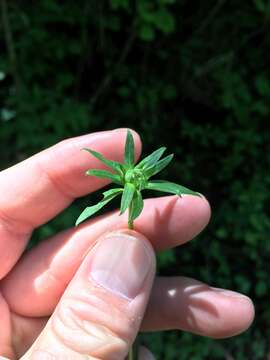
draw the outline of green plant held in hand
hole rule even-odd
[[[128,209],[128,228],[133,229],[134,220],[141,214],[144,204],[141,192],[144,190],[153,190],[175,194],[181,197],[182,194],[189,194],[201,196],[200,193],[192,191],[185,187],[172,182],[161,180],[149,181],[151,177],[164,169],[172,161],[173,154],[167,156],[162,159],[161,158],[166,149],[165,147],[161,147],[135,165],[134,138],[128,129],[125,146],[124,163],[121,163],[104,158],[103,155],[93,150],[86,148],[82,149],[87,151],[107,166],[111,168],[114,172],[98,169],[91,169],[86,171],[86,175],[110,179],[113,183],[122,186],[103,192],[103,199],[95,205],[86,208],[79,217],[76,222],[76,226],[97,212],[113,199],[121,194],[120,215]],[[128,356],[128,360],[134,360],[134,349],[131,348]]]
[[[163,180],[148,180],[153,176],[164,169],[172,161],[173,154],[167,156],[162,159],[161,158],[166,149],[165,147],[161,147],[135,165],[134,142],[134,138],[128,129],[125,146],[124,164],[104,158],[103,155],[93,150],[86,148],[82,149],[87,151],[92,155],[98,159],[104,164],[111,168],[114,172],[98,169],[91,169],[86,171],[86,175],[109,179],[114,183],[121,186],[116,188],[111,189],[103,193],[103,199],[95,205],[86,208],[79,217],[76,222],[76,226],[97,212],[113,199],[121,194],[120,215],[128,209],[128,228],[133,229],[134,220],[141,214],[144,204],[141,192],[144,190],[152,190],[171,193],[180,196],[183,194],[189,194],[201,196],[201,194],[193,191],[181,185]]]

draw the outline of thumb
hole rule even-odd
[[[63,295],[54,313],[48,322],[44,330],[28,352],[24,355],[23,359],[55,358],[60,359],[82,359],[89,358],[107,360],[124,359],[139,329],[149,297],[153,281],[155,269],[155,257],[151,246],[145,237],[135,231],[125,230],[107,234],[100,239],[88,254]]]

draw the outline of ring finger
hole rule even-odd
[[[203,283],[193,279],[184,277],[162,278],[158,277],[154,284],[150,299],[143,321],[141,331],[158,331],[176,329],[187,331],[196,334],[213,338],[223,338],[235,335],[247,329],[251,323],[254,317],[254,308],[251,300],[247,297],[238,293],[222,289],[213,288]],[[15,351],[22,355],[32,344],[47,322],[48,318],[28,318],[13,314],[13,321],[15,332],[14,336],[15,342]]]

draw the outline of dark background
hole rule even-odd
[[[233,359],[268,359],[270,335],[269,255],[270,245],[269,189],[270,181],[269,165],[270,157],[269,129],[270,111],[270,57],[269,46],[270,2],[266,0],[221,0],[217,1],[165,0],[58,1],[54,0],[28,1],[1,0],[0,51],[0,143],[1,168],[5,168],[65,138],[89,132],[126,126],[135,129],[142,136],[145,154],[164,144],[175,156],[175,160],[165,173],[166,178],[197,190],[206,195],[212,207],[213,216],[207,229],[193,241],[174,251],[159,254],[159,273],[168,275],[175,274],[190,276],[219,287],[229,288],[249,295],[255,302],[257,317],[250,330],[231,339],[217,341],[181,332],[172,332],[143,335],[143,340],[153,351],[158,359],[170,360]],[[72,225],[88,199],[83,199],[34,234],[34,242]]]

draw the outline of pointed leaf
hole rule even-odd
[[[102,193],[104,197],[105,198],[107,199],[108,197],[113,196],[114,198],[114,195],[117,195],[123,192],[123,188],[112,188],[114,189],[110,189]]]
[[[124,213],[125,211],[129,206],[133,198],[134,193],[135,191],[135,187],[134,185],[130,183],[126,183],[124,189],[121,200],[120,213],[120,215]]]
[[[143,209],[144,205],[143,199],[141,194],[140,191],[136,191],[136,192],[134,195],[131,206],[131,210],[129,215],[129,219],[132,221],[136,219],[141,213]]]
[[[80,215],[77,220],[75,224],[77,226],[82,222],[86,220],[86,219],[90,217],[97,212],[108,203],[111,199],[110,200],[101,202],[93,206],[87,207],[84,210]]]
[[[145,170],[145,173],[148,178],[152,177],[152,176],[161,171],[170,163],[174,155],[173,154],[166,156],[166,157],[159,161],[155,164]]]
[[[85,220],[90,217],[97,212],[102,208],[114,198],[123,192],[123,189],[111,189],[103,193],[103,198],[98,204],[85,208],[78,218],[75,225],[77,226],[78,225]]]
[[[129,129],[127,132],[127,134],[125,148],[125,162],[128,166],[132,166],[133,165],[135,161],[134,150],[134,140],[132,135]]]
[[[118,162],[107,159],[101,154],[91,149],[87,148],[86,148],[81,149],[84,150],[88,152],[92,155],[98,159],[103,163],[121,174],[122,174],[121,166],[122,164]]]
[[[152,166],[156,164],[157,162],[161,157],[165,151],[166,149],[166,147],[161,147],[149,155],[139,162],[136,166],[136,168],[147,168]]]
[[[123,188],[112,188],[114,189],[110,189],[102,193],[104,197],[104,200],[112,196],[112,197],[116,197],[114,196],[121,194],[123,192]]]
[[[189,194],[199,196],[201,196],[201,194],[197,192],[195,192],[183,186],[179,185],[175,183],[162,180],[156,180],[154,181],[149,181],[145,188],[150,190],[154,190],[159,191],[171,193],[181,196],[183,194]]]
[[[106,178],[112,180],[113,182],[121,185],[122,183],[120,176],[118,174],[114,174],[106,170],[92,169],[90,169],[86,171],[86,175],[99,177],[102,178]]]

